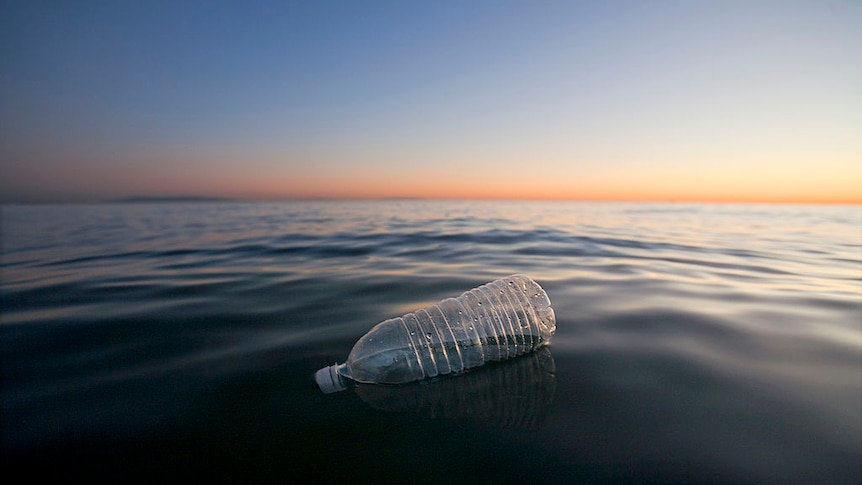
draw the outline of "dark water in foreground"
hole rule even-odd
[[[537,480],[554,483],[858,483],[862,478],[862,207],[390,201],[9,206],[2,207],[2,444],[6,475],[24,472],[30,481],[47,478],[121,482],[190,479],[201,481],[286,482],[302,476],[357,481],[512,483]],[[375,324],[516,271],[530,275],[546,289],[557,313],[557,333],[546,351],[458,376],[398,387],[364,386],[325,396],[313,383],[314,370],[345,358],[356,339]]]

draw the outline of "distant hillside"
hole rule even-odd
[[[112,202],[129,203],[141,203],[164,202],[170,202],[174,203],[179,202],[218,202],[231,201],[235,199],[226,198],[199,196],[183,196],[161,197],[155,197],[140,196],[136,197],[131,197],[116,199]]]

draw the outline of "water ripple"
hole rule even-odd
[[[317,435],[332,447],[346,434],[376,441],[374,452],[397,454],[406,449],[438,452],[454,445],[448,429],[494,458],[511,445],[514,466],[536,466],[521,455],[541,456],[542,467],[564,477],[589,477],[582,470],[631,465],[635,479],[775,483],[842,483],[862,475],[862,388],[858,383],[862,341],[861,212],[858,207],[753,206],[429,201],[298,201],[286,203],[148,204],[3,207],[0,285],[3,447],[32,462],[59,450],[87,464],[106,459],[104,449],[85,448],[85,443],[121,443],[121,449],[135,449],[144,435],[173,456],[186,456],[216,423],[227,428],[218,446],[224,456],[242,456],[248,446],[313,462]],[[310,377],[317,368],[345,358],[356,339],[375,324],[512,273],[528,273],[548,291],[557,315],[557,333],[551,345],[556,369],[553,400],[542,398],[542,420],[530,420],[530,436],[464,432],[469,423],[447,425],[419,410],[407,416],[376,410],[357,396],[322,397]],[[433,393],[416,400],[409,392],[410,403],[426,404],[438,415]],[[185,449],[170,438],[178,436],[195,444]],[[470,399],[461,389],[448,395],[454,399]]]

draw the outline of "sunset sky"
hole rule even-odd
[[[559,2],[454,1],[163,2],[159,1],[1,1],[0,15],[0,201],[77,201],[142,196],[211,196],[259,199],[321,197],[396,197],[823,202],[862,203],[862,2],[852,0]]]

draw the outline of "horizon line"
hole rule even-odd
[[[823,200],[763,199],[674,198],[578,198],[550,197],[546,198],[516,197],[444,197],[422,196],[322,196],[236,197],[197,195],[179,195],[175,196],[79,197],[72,196],[53,198],[12,199],[0,201],[0,205],[100,204],[169,203],[263,202],[320,201],[454,201],[495,202],[574,202],[619,203],[711,204],[794,205],[836,205],[851,206],[862,205],[862,199],[855,201]]]

